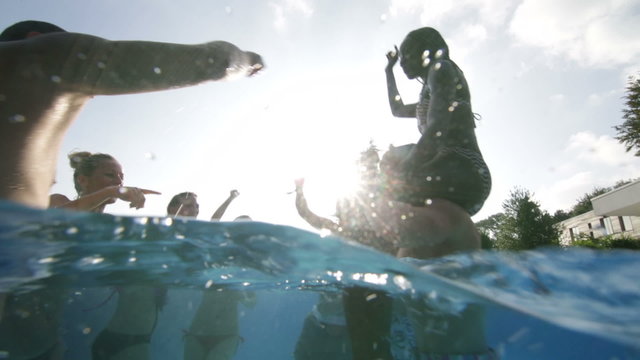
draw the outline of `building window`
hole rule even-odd
[[[609,217],[605,217],[600,219],[600,223],[601,225],[604,229],[604,235],[608,235],[613,234],[613,229],[612,225],[611,220]]]
[[[632,219],[628,216],[619,216],[618,218],[621,230],[622,231],[628,231],[633,230],[631,220]]]
[[[593,228],[591,223],[588,223],[589,235],[591,239],[594,239],[594,235]]]
[[[572,241],[577,240],[575,239],[579,236],[580,232],[578,227],[574,227],[569,229],[570,235]]]

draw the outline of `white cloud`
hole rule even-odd
[[[286,29],[289,18],[292,17],[302,16],[307,18],[313,15],[314,11],[313,7],[308,0],[283,0],[279,2],[271,1],[268,5],[274,10],[274,26],[277,30],[282,31]]]
[[[565,99],[565,95],[563,94],[555,94],[549,97],[550,101],[554,103],[562,103]]]
[[[587,103],[591,106],[598,106],[603,104],[610,99],[615,96],[621,96],[619,91],[620,90],[616,89],[615,90],[611,90],[603,92],[590,94],[587,98]]]
[[[640,57],[640,39],[637,35],[640,31],[640,17],[634,8],[638,6],[633,0],[524,0],[516,10],[510,25],[510,30],[517,40],[523,44],[542,48],[545,52],[555,55],[568,57],[582,65],[606,68],[637,61]]]
[[[571,153],[576,154],[578,159],[584,160],[594,165],[615,166],[615,167],[624,166],[637,162],[639,160],[633,154],[627,153],[624,148],[617,140],[609,136],[605,135],[598,136],[590,132],[579,132],[570,137],[567,149]]]
[[[564,153],[559,153],[556,159],[559,163],[553,167],[552,178],[549,184],[539,186],[535,191],[536,198],[544,209],[551,212],[561,209],[566,210],[570,209],[580,197],[598,187],[606,187],[614,185],[618,181],[640,177],[640,158],[625,152],[624,147],[615,139],[606,135],[599,135],[589,132],[579,132],[570,137]]]
[[[541,207],[551,213],[557,210],[567,210],[575,204],[577,199],[583,194],[587,193],[592,190],[594,180],[593,173],[588,171],[583,171],[571,175],[567,178],[563,178],[548,186],[543,186],[535,192],[535,199],[540,202]]]
[[[515,4],[515,1],[493,0],[417,0],[392,0],[389,10],[390,16],[396,16],[409,13],[411,14],[418,13],[422,24],[426,26],[432,26],[436,27],[446,20],[463,15],[474,14],[470,18],[481,19],[485,26],[495,26],[504,24],[511,11]]]

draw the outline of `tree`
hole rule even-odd
[[[635,156],[640,156],[640,77],[636,78],[630,76],[627,84],[625,96],[625,106],[623,109],[623,117],[624,121],[622,125],[614,127],[618,134],[616,138],[619,142],[625,145],[627,153],[628,152],[635,148]]]
[[[540,246],[559,245],[560,230],[555,226],[555,221],[553,217],[545,211],[541,210],[539,204],[533,200],[533,195],[527,190],[517,188],[510,193],[510,198],[503,203],[504,216],[502,218],[496,234],[495,245],[496,249],[509,250],[521,250],[532,249]]]
[[[595,197],[603,194],[609,192],[611,188],[596,187],[590,192],[585,194],[580,198],[578,199],[576,204],[572,208],[570,212],[571,216],[576,216],[587,212],[593,210],[593,206],[590,200]]]

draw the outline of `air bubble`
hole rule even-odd
[[[55,83],[60,83],[61,81],[61,77],[56,75],[52,75],[54,76],[51,76],[51,81]]]
[[[439,131],[435,133],[436,137],[438,137],[442,136],[442,132],[440,131]]]
[[[439,62],[435,64],[435,70],[439,70],[441,67],[442,66],[440,62]]]
[[[400,101],[401,100],[401,96],[400,95],[396,95],[394,98],[395,101]]]
[[[96,66],[101,69],[105,69],[106,68],[106,64],[105,63],[100,61],[101,62],[97,62]]]
[[[421,59],[422,57],[422,60],[428,59],[430,54],[430,51],[429,50],[425,50],[422,54]]]
[[[440,58],[444,55],[444,51],[441,49],[439,49],[436,51],[435,58]]]
[[[427,67],[429,64],[431,60],[430,58],[427,58],[423,60],[422,65],[423,67]]]
[[[430,182],[431,180],[432,182],[432,177],[431,176],[427,176],[426,179],[426,180]]]
[[[426,199],[425,202],[426,205],[431,205],[433,203],[432,199]]]
[[[154,67],[153,69],[154,73],[159,75],[160,74],[162,73],[162,69],[159,67]]]

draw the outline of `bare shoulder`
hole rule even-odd
[[[65,195],[56,193],[49,196],[49,208],[57,208],[62,206],[70,202],[71,200],[66,196]]]

